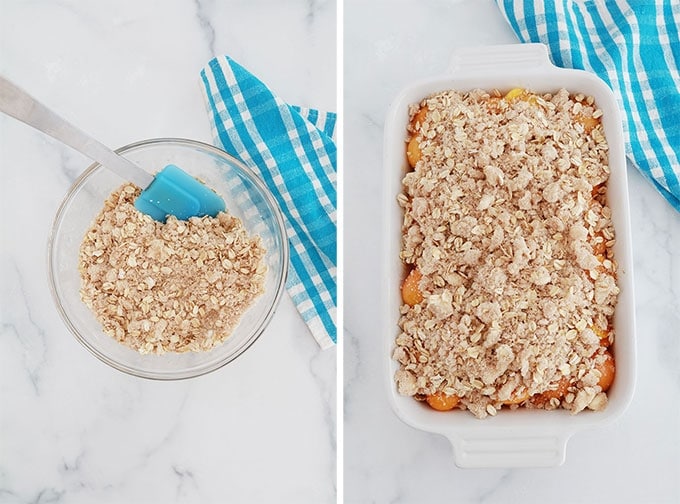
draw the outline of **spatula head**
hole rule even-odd
[[[186,220],[192,217],[215,216],[220,212],[225,210],[225,204],[221,197],[205,185],[175,165],[168,165],[159,172],[149,186],[145,188],[135,202],[135,207],[140,211],[161,222],[165,222],[168,215],[172,215],[181,220]]]

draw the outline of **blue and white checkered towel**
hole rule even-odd
[[[628,157],[676,209],[680,210],[680,38],[680,2],[675,0],[637,1],[611,0],[564,0],[548,1],[526,0],[497,0],[498,6],[522,42],[540,42],[546,44],[556,65],[592,71],[610,85],[625,113],[624,129]]]
[[[289,105],[276,95],[261,81],[229,57],[223,56],[212,60],[201,72],[207,106],[216,144],[248,165],[254,172],[259,174],[276,199],[284,216],[290,247],[290,267],[286,287],[299,312],[322,348],[331,347],[337,339],[336,316],[337,297],[336,280],[337,253],[336,248],[336,166],[337,150],[333,139],[337,115]]]

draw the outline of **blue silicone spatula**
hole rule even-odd
[[[221,211],[225,211],[225,204],[220,196],[196,179],[175,165],[168,165],[154,176],[81,131],[36,100],[23,90],[0,75],[0,110],[71,147],[143,189],[135,203],[136,209],[163,223],[170,214],[181,220],[186,220],[191,217],[215,216]]]

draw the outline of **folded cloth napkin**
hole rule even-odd
[[[336,279],[337,252],[336,227],[336,168],[337,150],[333,139],[337,115],[289,105],[276,95],[260,80],[229,57],[221,56],[210,61],[200,73],[204,88],[205,98],[216,144],[242,161],[260,176],[276,199],[283,214],[290,246],[290,264],[286,288],[298,310],[318,343],[324,348],[332,346],[337,340],[336,315],[337,298]]]
[[[610,85],[621,107],[625,112],[624,129],[628,157],[676,209],[680,210],[680,76],[680,3],[676,0],[659,0],[647,2],[616,0],[497,0],[498,5],[518,37],[524,42],[540,42],[546,44],[556,65],[588,70],[595,73]]]

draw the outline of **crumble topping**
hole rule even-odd
[[[82,242],[79,255],[79,269],[81,276],[81,298],[101,323],[104,331],[120,342],[142,353],[209,351],[230,335],[245,311],[264,290],[266,266],[264,261],[265,251],[258,236],[249,236],[239,219],[223,211],[215,217],[193,217],[184,222],[170,215],[164,224],[138,211],[133,203],[142,190],[131,184],[125,184],[110,195]]]
[[[413,170],[405,174],[398,201],[404,212],[401,254],[407,270],[419,270],[417,288],[422,294],[422,303],[403,303],[393,358],[401,364],[395,378],[399,393],[423,400],[437,392],[461,398],[456,407],[468,410],[480,418],[495,414],[504,407],[564,408],[576,413],[586,408],[602,410],[608,401],[602,385],[605,364],[613,364],[610,346],[615,338],[611,323],[617,298],[616,263],[613,257],[614,233],[604,188],[609,175],[608,148],[600,123],[601,114],[592,97],[572,95],[563,89],[552,95],[513,90],[505,96],[480,90],[463,93],[447,91],[432,95],[410,109],[407,155]]]

